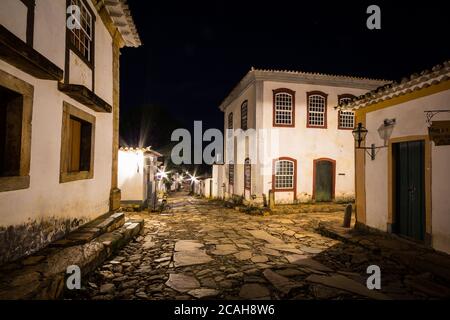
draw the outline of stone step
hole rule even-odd
[[[81,282],[85,279],[87,274],[94,270],[113,254],[117,250],[121,248],[140,233],[144,226],[144,220],[129,220],[125,222],[125,217],[117,215],[113,218],[119,220],[124,219],[121,226],[109,232],[103,233],[84,243],[44,249],[25,259],[21,262],[15,262],[16,268],[8,271],[0,270],[0,300],[7,300],[36,299],[40,300],[57,299],[62,296],[65,286],[65,279],[67,267],[72,265],[76,265],[80,268],[82,277]],[[121,222],[108,222],[105,231],[116,223],[116,227]]]
[[[104,233],[111,232],[119,228],[124,225],[125,221],[125,216],[123,212],[119,212],[108,215],[104,215],[82,226],[76,230],[70,233],[62,239],[53,242],[48,246],[53,247],[65,247],[77,245],[86,243],[92,240],[100,235]]]

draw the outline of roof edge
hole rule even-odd
[[[224,100],[220,103],[219,108],[223,112],[232,101],[236,99],[245,89],[255,81],[275,81],[305,84],[311,84],[335,86],[357,88],[371,90],[392,81],[389,80],[341,75],[295,71],[283,70],[261,69],[256,69],[252,67],[231,91]]]
[[[385,85],[379,87],[346,103],[341,103],[334,107],[337,109],[359,109],[384,101],[431,86],[436,85],[444,81],[450,80],[450,59],[434,66],[430,69],[432,70],[426,69],[419,73],[413,73],[407,77],[403,77],[400,82],[393,81]]]

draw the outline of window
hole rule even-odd
[[[251,165],[250,160],[248,157],[245,161],[244,168],[244,188],[248,190],[252,189],[251,188]]]
[[[93,37],[94,32],[93,28],[94,24],[93,15],[89,8],[85,4],[82,0],[69,0],[69,5],[74,5],[80,7],[80,19],[79,23],[81,28],[73,28],[71,31],[69,28],[69,37],[72,47],[76,52],[82,58],[89,63],[92,63]]]
[[[30,164],[31,138],[31,125],[33,94],[34,88],[27,83],[1,70],[0,71],[0,192],[9,191],[28,188],[30,180],[29,174]]]
[[[315,91],[313,92],[307,92],[307,105],[308,103],[307,112],[307,127],[327,128],[327,96],[324,92]]]
[[[235,167],[234,169],[234,164],[229,164],[229,185],[234,185],[234,173]]]
[[[92,132],[92,124],[81,119],[71,116],[69,120],[70,124],[69,129],[69,157],[68,172],[72,172],[89,171],[90,169],[91,138]]]
[[[246,101],[244,101],[241,106],[241,129],[243,130],[247,130],[248,126],[247,127],[248,115],[248,102]]]
[[[18,176],[20,171],[20,158],[22,122],[23,102],[23,96],[18,93],[1,86],[0,91],[0,172],[0,176],[3,177]]]
[[[233,113],[230,113],[228,116],[228,129],[233,129]]]
[[[295,92],[289,89],[281,88],[283,89],[279,89],[273,90],[273,126],[289,127],[293,127],[295,124]]]
[[[91,179],[93,175],[94,142],[95,126],[95,117],[65,102],[64,101],[63,112],[63,122],[61,152],[61,168],[60,183],[84,179]]]
[[[354,121],[355,116],[353,111],[349,110],[339,110],[338,115],[338,128],[341,129],[353,129],[355,120]],[[347,103],[353,100],[354,96],[349,94],[345,94],[343,95],[339,95],[338,98],[338,104]]]
[[[275,189],[293,189],[294,187],[294,162],[290,160],[277,160],[275,163]]]
[[[353,111],[343,110],[339,110],[339,129],[354,129],[354,117],[355,119],[354,113]]]

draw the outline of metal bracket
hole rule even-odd
[[[379,149],[386,148],[388,147],[386,146],[380,146],[376,147],[375,144],[372,144],[371,147],[356,147],[356,149],[361,149],[365,150],[365,151],[371,158],[371,160],[375,160],[376,155],[379,151]]]
[[[424,112],[426,116],[427,120],[426,120],[429,126],[431,126],[432,121],[431,121],[433,117],[437,114],[442,113],[450,113],[450,111],[449,109],[445,110],[446,109],[442,110],[432,110],[424,111]]]

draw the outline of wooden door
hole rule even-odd
[[[410,141],[394,144],[395,176],[395,203],[396,207],[395,214],[395,226],[394,231],[401,235],[417,240],[424,241],[425,227],[425,186],[424,141]]]
[[[329,160],[316,160],[314,164],[315,165],[314,184],[314,198],[316,202],[329,202],[333,200],[334,194],[334,163]]]

